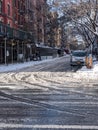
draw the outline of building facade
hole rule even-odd
[[[27,31],[25,31],[25,0],[0,0],[0,63],[4,63],[6,64],[10,62],[10,63],[17,62],[21,59],[23,60],[27,58],[26,50],[29,42],[31,42],[33,38],[33,35]],[[8,53],[9,55],[9,56],[7,55]]]
[[[12,0],[0,0],[0,21],[3,23],[12,27],[13,25],[13,19],[12,8],[13,4],[12,6]]]
[[[49,46],[53,47],[56,46],[56,37],[54,40],[54,33],[57,32],[57,28],[55,26],[53,27],[47,26],[48,16],[49,11],[48,9],[47,0],[0,0],[0,63],[10,63],[28,60],[30,60],[30,56],[34,53],[33,49],[37,43],[37,45],[40,45],[45,46]],[[52,24],[54,20],[54,16],[52,16],[51,22],[52,19]],[[47,36],[47,30],[49,30],[50,31]],[[51,42],[51,40],[53,36],[53,40]],[[7,53],[9,53],[9,56],[7,56]],[[53,33],[53,34],[51,33],[52,31]]]
[[[43,0],[38,0],[40,1],[36,1],[36,8],[37,12],[36,10],[37,14],[37,39],[39,44],[44,44],[44,10],[43,6],[45,1]]]
[[[61,37],[62,39],[61,32],[61,26],[60,28],[58,20],[58,16],[57,12],[51,11],[48,13],[47,24],[46,32],[47,36],[47,42],[49,46],[54,47],[60,47],[61,45]]]

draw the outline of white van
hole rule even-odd
[[[76,50],[78,51],[74,51],[71,53],[70,60],[70,65],[84,65],[85,62],[85,58],[87,54],[87,52],[82,50]]]

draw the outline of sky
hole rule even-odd
[[[63,14],[61,9],[60,6],[61,5],[65,3],[69,4],[70,2],[70,1],[74,3],[76,3],[81,0],[48,0],[47,1],[47,2],[49,5],[53,5],[52,4],[53,1],[56,2],[58,2],[59,6],[54,6],[52,9],[52,11],[55,11],[53,12],[57,11],[59,15],[60,16],[64,15]]]
[[[47,0],[47,2],[51,4],[53,1],[60,3],[68,2],[71,1],[71,2],[75,3],[81,0]]]

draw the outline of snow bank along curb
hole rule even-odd
[[[21,63],[12,64],[6,65],[1,65],[0,68],[0,72],[5,72],[18,70],[24,68],[28,67],[42,63],[53,61],[57,60],[58,58],[59,60],[59,57],[55,57],[57,58],[47,59],[40,61],[33,61]],[[67,58],[70,57],[68,56],[70,55],[67,55],[63,57]]]
[[[93,67],[92,69],[88,69],[86,66],[82,67],[83,68],[78,71],[77,72],[78,75],[76,76],[77,75],[73,76],[78,79],[80,78],[83,79],[89,80],[93,79],[98,80],[98,62],[94,62]]]

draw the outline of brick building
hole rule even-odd
[[[0,63],[4,63],[6,64],[8,62],[14,63],[12,62],[18,62],[20,57],[22,57],[22,59],[25,59],[26,55],[26,48],[28,43],[28,39],[30,41],[32,41],[32,37],[33,37],[29,32],[25,31],[25,0],[0,0],[0,32]],[[7,52],[9,52],[9,56],[7,56]]]
[[[22,29],[23,30],[24,29],[25,17],[25,0],[13,0],[13,4],[12,2],[13,6],[12,8],[13,12],[13,27],[17,29]]]
[[[13,4],[12,6],[12,0],[0,0],[0,21],[5,24],[10,26],[13,27],[13,19],[12,8]]]
[[[6,40],[8,40],[4,38],[7,37],[8,37],[9,34],[8,34],[10,27],[13,27],[13,21],[12,6],[12,0],[0,0],[0,63],[2,63],[6,62],[6,51],[7,49],[5,48],[9,48],[9,45],[8,45]],[[5,26],[6,24],[6,28]]]
[[[47,43],[49,43],[46,35],[47,31],[47,22],[48,6],[46,0],[0,0],[0,63],[5,63],[5,65],[7,61],[12,63],[14,62],[18,62],[21,56],[23,61],[28,60],[30,56],[33,52],[32,49],[35,45],[35,44],[46,45],[51,45]],[[9,57],[7,57],[7,52],[9,52]]]
[[[47,43],[45,41],[45,31],[46,27],[47,13],[47,4],[46,0],[26,0],[25,2],[25,6],[26,10],[25,8],[26,12],[25,10],[26,14],[25,12],[26,16],[26,23],[28,23],[28,25],[27,29],[32,33],[33,33],[34,37],[34,43],[38,43],[43,44]]]
[[[58,16],[57,12],[51,11],[48,13],[48,17],[47,24],[46,32],[47,36],[46,34],[47,38],[47,41],[49,46],[54,47],[60,47],[61,41],[61,29],[58,22]]]

